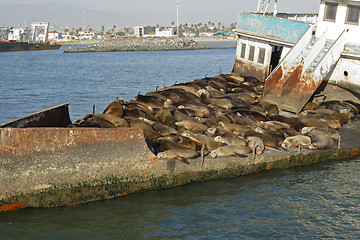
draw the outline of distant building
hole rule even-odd
[[[134,33],[135,37],[143,37],[144,35],[144,26],[135,26],[134,29]]]
[[[8,40],[21,41],[29,41],[31,37],[31,29],[17,28],[11,28],[9,31],[8,36]]]
[[[166,28],[162,30],[161,31],[158,27],[157,29],[156,27],[155,36],[160,37],[171,37],[175,36],[174,31],[174,29],[172,28]]]
[[[0,27],[0,40],[6,40],[8,39],[8,35],[10,31],[10,28],[8,27]]]
[[[53,40],[57,40],[62,39],[62,33],[60,33],[56,31],[49,31],[48,34],[48,39],[51,40],[49,39]]]
[[[93,39],[97,39],[97,33],[93,32],[79,32],[78,35],[79,35],[79,39],[84,39],[85,41],[85,39],[89,40]]]

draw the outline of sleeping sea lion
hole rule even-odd
[[[83,120],[88,120],[92,118],[101,118],[106,120],[112,123],[114,126],[119,127],[129,127],[129,123],[123,118],[121,118],[115,115],[111,114],[88,114],[84,116]]]
[[[200,154],[196,151],[192,149],[170,149],[163,152],[158,153],[157,158],[159,159],[163,158],[168,159],[177,159],[187,164],[191,164],[186,160],[189,159],[194,158],[199,156]]]
[[[216,149],[222,146],[223,144],[217,142],[210,137],[206,135],[202,134],[197,134],[193,133],[190,131],[184,131],[184,132],[179,135],[181,135],[193,141],[200,147],[204,146],[207,149],[211,150]]]
[[[301,131],[302,134],[307,134],[312,131],[315,130],[320,130],[326,132],[330,137],[331,138],[335,140],[338,140],[340,137],[339,132],[337,130],[329,128],[324,128],[308,127],[304,127]]]
[[[309,145],[308,149],[314,149],[318,150],[329,149],[333,147],[334,142],[326,132],[319,130],[314,130],[308,133],[312,141],[311,145]]]
[[[209,133],[217,136],[226,137],[239,137],[234,133],[221,127],[217,128],[208,128],[207,131]]]
[[[206,131],[208,127],[205,125],[195,120],[184,120],[182,121],[176,122],[175,125],[177,125],[179,127],[183,127],[188,130],[195,133],[202,133]]]
[[[220,147],[212,151],[211,151],[210,155],[212,158],[221,157],[234,156],[239,155],[243,155],[251,153],[251,148],[247,146],[231,145],[225,145],[227,146]]]
[[[282,142],[281,147],[287,149],[300,146],[307,148],[311,143],[311,138],[307,136],[301,135],[295,135],[297,136],[288,137]]]
[[[170,149],[190,149],[187,147],[183,146],[183,145],[176,142],[175,142],[169,138],[163,137],[161,137],[157,139],[156,142],[158,145],[159,151],[162,152],[163,152]]]
[[[217,142],[223,143],[229,145],[236,145],[245,146],[246,144],[244,139],[237,137],[225,137],[217,136],[213,139]]]
[[[167,136],[173,134],[177,134],[177,130],[171,127],[169,127],[164,124],[149,120],[145,118],[138,118],[141,120],[151,125],[154,129],[154,130],[158,132],[164,136]]]

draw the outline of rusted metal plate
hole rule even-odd
[[[71,149],[83,144],[88,145],[105,144],[109,143],[113,144],[122,143],[129,140],[135,144],[145,144],[145,142],[142,130],[137,128],[118,128],[114,129],[86,128],[0,128],[0,155],[24,155],[38,153],[54,153]]]
[[[65,127],[72,123],[71,122],[68,108],[69,102],[56,106],[37,112],[28,115],[11,121],[0,125],[0,128],[5,128],[9,127],[14,128],[18,128],[41,127]]]
[[[249,76],[254,77],[259,80],[262,81],[264,81],[268,73],[266,67],[262,67],[253,63],[249,63],[240,59],[241,60],[236,60],[233,68],[232,73],[239,73],[243,76]]]

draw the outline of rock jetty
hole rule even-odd
[[[235,48],[235,46],[221,46],[203,45],[196,41],[192,39],[144,39],[146,40],[138,41],[140,40],[117,42],[102,42],[87,46],[86,47],[69,49],[64,51],[66,53],[89,52],[103,52],[126,51],[158,51],[181,50],[209,49],[228,48]]]

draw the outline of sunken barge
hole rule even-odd
[[[360,107],[356,67],[360,61],[356,51],[350,52],[350,44],[344,39],[349,31],[339,31],[333,35],[336,39],[327,39],[328,35],[321,32],[317,38],[310,24],[256,14],[239,13],[235,32],[238,36],[238,45],[233,73],[181,83],[136,96],[131,101],[115,100],[100,114],[91,113],[78,120],[70,121],[67,103],[0,125],[0,212],[29,207],[52,207],[72,205],[122,196],[139,191],[170,188],[193,182],[220,178],[233,177],[265,171],[313,164],[331,160],[351,160],[360,156],[360,124],[358,120]],[[333,7],[346,8],[344,1],[339,1],[339,5],[323,6],[326,2],[321,0],[320,15]]]
[[[252,78],[244,78],[237,74],[230,74],[196,80],[167,87],[143,95],[139,95],[127,102],[117,98],[100,114],[91,113],[78,120],[70,121],[67,103],[0,125],[0,211],[7,211],[19,208],[32,207],[52,207],[72,205],[122,196],[139,191],[170,188],[197,181],[237,176],[275,169],[281,169],[333,160],[356,159],[360,153],[358,136],[360,129],[357,119],[359,111],[357,104],[351,101],[332,101],[308,104],[301,114],[296,114],[278,109],[275,105],[262,102],[263,98],[264,83]],[[295,135],[311,141],[289,142]],[[323,144],[319,136],[324,136],[329,145]]]

